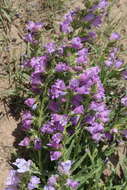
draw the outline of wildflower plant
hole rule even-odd
[[[107,36],[101,32],[101,27],[107,14],[109,3],[107,0],[94,1],[88,0],[83,9],[72,10],[64,16],[64,20],[60,24],[59,34],[55,33],[51,36],[51,40],[42,47],[40,37],[43,33],[44,23],[33,22],[29,21],[26,27],[28,32],[24,39],[28,45],[30,53],[22,65],[22,75],[26,76],[27,93],[24,103],[27,109],[22,115],[22,124],[21,129],[25,132],[26,136],[18,145],[28,149],[30,153],[30,160],[27,161],[23,158],[19,158],[12,164],[17,168],[10,174],[10,178],[13,175],[16,180],[11,183],[7,183],[8,187],[14,189],[62,190],[77,189],[82,190],[86,189],[90,190],[105,189],[125,189],[126,185],[126,171],[122,178],[117,173],[111,162],[111,157],[117,153],[117,148],[118,144],[125,141],[127,136],[126,121],[126,112],[127,102],[126,87],[125,83],[127,76],[125,63],[119,56],[121,49],[118,43],[121,37],[119,33],[113,32]],[[104,174],[107,168],[109,174]],[[121,82],[123,86],[120,86]]]

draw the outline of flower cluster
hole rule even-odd
[[[44,25],[44,23],[38,22],[29,21],[27,24],[26,29],[28,30],[28,34],[25,35],[24,40],[27,42],[34,44],[38,43],[38,40],[36,38],[36,32],[37,32],[42,29],[42,28]]]
[[[101,148],[104,144],[110,141],[120,132],[114,126],[113,119],[111,120],[113,114],[108,101],[110,89],[106,89],[107,76],[113,77],[108,69],[111,65],[118,76],[119,69],[124,65],[122,60],[118,58],[118,48],[114,46],[115,42],[120,39],[119,33],[112,33],[108,40],[111,48],[107,60],[104,61],[107,56],[102,48],[100,55],[95,55],[95,49],[92,47],[95,42],[98,46],[98,33],[96,32],[102,23],[108,4],[108,0],[100,0],[93,3],[86,2],[87,9],[72,11],[65,15],[64,21],[60,23],[60,31],[58,41],[50,41],[42,47],[42,51],[36,52],[36,46],[34,50],[35,42],[37,46],[39,42],[35,40],[37,34],[44,24],[40,23],[29,22],[27,25],[28,34],[25,38],[27,42],[31,43],[33,50],[37,53],[33,57],[25,61],[22,68],[29,78],[29,90],[28,97],[24,102],[26,110],[22,115],[22,125],[21,129],[25,131],[26,136],[19,144],[19,146],[30,148],[32,153],[34,152],[33,157],[35,164],[40,170],[30,171],[32,160],[18,159],[12,164],[18,168],[10,174],[10,180],[13,181],[6,184],[16,189],[21,179],[20,176],[27,172],[29,175],[26,186],[29,190],[36,189],[41,186],[45,190],[54,190],[67,188],[72,189],[77,189],[81,184],[83,180],[76,174],[80,171],[83,164],[86,164],[87,172],[90,170],[89,163],[89,154],[84,153],[85,147],[95,147],[97,146]],[[122,107],[127,107],[127,97],[123,95],[119,105]],[[122,72],[122,79],[127,79],[127,70]],[[75,166],[75,172],[73,172],[73,164],[79,161],[81,165]],[[127,134],[124,129],[121,133],[125,138]],[[77,150],[79,158],[75,156]],[[72,148],[79,146],[81,148]],[[55,175],[53,174],[56,168]],[[87,188],[87,182],[85,187]]]
[[[44,186],[44,190],[56,190],[56,186],[57,187],[60,180],[64,180],[62,179],[64,175],[65,180],[64,178],[65,182],[64,183],[66,187],[70,187],[72,189],[76,190],[78,188],[79,184],[80,183],[70,178],[71,176],[71,171],[72,161],[70,160],[66,160],[68,161],[60,162],[58,164],[58,174],[54,175],[52,175],[52,176],[48,178],[47,184],[48,185]]]

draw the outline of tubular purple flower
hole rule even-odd
[[[127,70],[126,70],[122,72],[122,75],[123,79],[127,80]]]
[[[69,88],[73,90],[75,90],[78,86],[79,88],[80,81],[79,83],[79,79],[71,79],[69,82]]]
[[[40,30],[44,25],[43,23],[39,22],[37,22],[29,21],[26,27],[30,32],[36,32]]]
[[[42,142],[41,139],[37,138],[34,140],[34,149],[37,150],[41,150],[42,146]]]
[[[97,142],[101,141],[103,138],[105,136],[100,133],[96,133],[92,135],[92,139],[96,141]]]
[[[29,33],[25,35],[23,39],[24,39],[24,41],[34,44],[37,44],[38,42],[38,41],[34,39],[34,35],[30,33]]]
[[[76,181],[71,179],[67,179],[66,186],[68,186],[73,189],[74,189],[74,190],[78,188],[79,184],[80,183]]]
[[[121,60],[116,60],[115,63],[115,67],[118,68],[119,68],[125,63]]]
[[[45,124],[43,124],[43,125],[40,129],[41,132],[43,133],[52,134],[54,131],[53,127],[52,127],[50,122],[49,122]]]
[[[70,170],[72,165],[72,161],[70,160],[68,160],[64,162],[59,162],[58,166],[58,170],[60,174],[69,175],[70,175]]]
[[[53,112],[58,112],[60,110],[60,106],[59,106],[58,102],[52,101],[51,100],[48,106],[48,109],[52,111]]]
[[[24,173],[30,170],[30,166],[32,165],[32,161],[30,160],[26,161],[26,160],[22,158],[17,158],[19,159],[15,159],[17,160],[12,164],[18,167],[17,172],[20,173]]]
[[[51,86],[51,90],[50,91],[52,99],[59,98],[61,96],[65,95],[66,94],[65,89],[66,91],[66,87],[65,84],[63,80],[59,80],[59,79]]]
[[[16,170],[11,169],[9,172],[9,176],[7,177],[6,184],[8,186],[17,186],[19,184],[20,180],[20,179]]]
[[[55,70],[58,72],[69,71],[70,68],[69,67],[67,64],[60,62],[56,65]]]
[[[84,21],[86,21],[91,22],[95,17],[95,15],[91,13],[90,13],[84,17],[83,20]]]
[[[59,151],[50,151],[50,157],[51,161],[54,161],[59,159],[62,155],[63,154]]]
[[[35,99],[33,98],[30,98],[26,99],[24,103],[29,107],[32,108],[35,103]]]
[[[119,40],[121,37],[119,33],[115,32],[113,32],[110,37],[110,38],[108,39],[112,41],[113,40]]]
[[[88,54],[88,48],[84,48],[78,51],[78,56],[87,56]]]
[[[85,56],[81,56],[76,58],[76,62],[79,64],[86,64],[88,62],[88,58]]]
[[[125,106],[127,106],[127,96],[126,96],[121,99],[121,103]]]
[[[18,145],[21,146],[25,146],[23,147],[28,146],[29,146],[30,142],[30,138],[29,137],[25,137]]]
[[[70,25],[70,24],[65,21],[64,22],[60,24],[60,31],[64,33],[69,33],[73,31],[73,29]]]
[[[100,124],[98,123],[94,123],[93,126],[89,127],[86,128],[87,131],[92,135],[93,135],[99,132],[103,132],[104,131],[104,127]]]
[[[80,95],[78,94],[72,97],[72,101],[71,101],[73,105],[77,107],[81,105],[81,102],[83,102],[83,97]]]
[[[28,184],[28,190],[32,190],[38,187],[38,183],[39,185],[41,183],[40,178],[36,177],[37,176],[32,176],[29,183]]]
[[[71,42],[73,48],[80,49],[84,46],[83,45],[81,42],[82,42],[80,37],[76,37],[72,39]]]
[[[49,43],[45,45],[45,47],[48,53],[51,54],[55,52],[56,51],[56,47],[55,43],[51,42],[49,42]]]
[[[116,128],[112,128],[110,131],[111,134],[117,134],[118,133],[118,129]]]
[[[22,115],[22,120],[32,120],[32,115],[30,111],[24,111]]]
[[[113,65],[113,61],[109,59],[105,61],[104,64],[109,67]]]
[[[84,114],[84,109],[83,105],[81,105],[77,107],[72,111],[72,114]]]
[[[47,184],[50,186],[55,186],[57,183],[57,181],[59,177],[58,175],[51,175],[53,176],[49,177]]]
[[[56,190],[56,188],[50,185],[46,185],[45,187],[44,185],[44,190]]]
[[[88,35],[90,38],[96,39],[97,37],[97,36],[96,32],[89,32]]]
[[[98,3],[98,8],[101,9],[105,9],[108,5],[108,1],[106,0],[100,0],[99,5]]]

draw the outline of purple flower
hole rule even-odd
[[[73,17],[75,13],[74,11],[70,11],[70,12],[64,15],[64,18],[67,23],[71,23],[73,21]]]
[[[90,38],[91,38],[95,39],[97,36],[96,32],[89,32],[88,34]]]
[[[64,19],[65,19],[60,25],[60,31],[64,33],[69,33],[73,31],[73,28],[71,26],[71,22],[73,22],[73,17],[75,13],[73,12],[75,11],[70,11],[69,13],[65,14]]]
[[[94,117],[96,116],[91,115],[89,117],[88,115],[85,119],[85,122],[91,125],[94,123],[96,118]]]
[[[118,133],[118,129],[116,128],[112,128],[110,131],[111,134],[117,134]]]
[[[36,150],[40,150],[42,148],[42,144],[41,139],[38,138],[34,140],[34,149]]]
[[[61,141],[63,137],[64,136],[60,133],[57,133],[53,135],[50,142],[47,144],[49,146],[57,149],[61,147],[61,145],[59,144]]]
[[[96,27],[99,27],[102,23],[102,17],[100,16],[96,16],[94,20],[92,21],[92,25]]]
[[[119,33],[115,32],[113,32],[110,37],[109,39],[112,41],[113,40],[119,40],[121,37]]]
[[[20,173],[24,173],[30,170],[30,165],[31,167],[32,161],[30,160],[26,161],[26,160],[22,158],[20,160],[19,158],[15,160],[17,161],[12,164],[18,167],[17,172]]]
[[[68,119],[67,115],[55,114],[51,114],[51,124],[53,125],[57,123],[59,123],[62,127],[63,125],[63,127],[67,125]]]
[[[101,112],[105,110],[105,104],[103,102],[99,103],[98,103],[94,101],[92,103],[91,101],[90,108],[90,109],[96,111]]]
[[[93,135],[99,132],[103,132],[104,130],[104,129],[103,125],[102,125],[98,123],[94,123],[93,126],[87,128],[85,129],[91,133],[91,135]]]
[[[59,177],[58,175],[51,175],[53,176],[49,177],[48,181],[48,185],[51,186],[55,186],[57,183],[57,181]]]
[[[98,3],[98,8],[101,9],[103,9],[107,7],[108,5],[108,1],[106,0],[100,0],[99,5]]]
[[[21,146],[25,146],[23,147],[28,146],[29,146],[30,142],[30,138],[29,137],[25,137],[18,145]]]
[[[60,24],[60,31],[64,33],[69,33],[73,31],[72,26],[71,28],[70,24],[65,21],[64,22]]]
[[[56,190],[56,188],[50,185],[46,185],[45,187],[44,185],[44,190]]]
[[[68,71],[69,70],[69,66],[68,66],[64,63],[60,62],[56,65],[55,70],[58,72]]]
[[[77,125],[80,118],[80,115],[76,115],[78,116],[71,117],[70,122],[71,120],[72,125],[75,126]]]
[[[53,101],[51,101],[48,106],[48,110],[49,109],[53,112],[58,112],[60,110],[59,105],[57,102]]]
[[[66,87],[65,84],[63,80],[59,80],[59,79],[55,82],[56,83],[52,85],[51,88],[50,92],[51,94],[52,99],[57,98],[66,94],[65,89],[66,91]]]
[[[91,13],[90,13],[84,17],[83,20],[84,21],[86,21],[91,22],[95,17],[95,15]]]
[[[58,170],[60,174],[70,175],[68,174],[70,174],[70,170],[72,165],[72,161],[70,160],[68,160],[64,162],[60,162],[58,165]]]
[[[75,181],[71,179],[67,179],[66,187],[67,186],[68,186],[73,189],[77,189],[79,185],[79,182]]]
[[[84,48],[78,51],[78,56],[87,56],[88,54],[88,48]]]
[[[104,62],[106,66],[110,67],[111,66],[113,65],[113,61],[110,59],[109,59]]]
[[[24,120],[22,121],[22,125],[21,129],[25,131],[30,129],[31,128],[32,120],[26,119],[28,120]]]
[[[37,86],[42,84],[42,81],[40,73],[37,73],[33,72],[30,77],[30,81],[31,85]]]
[[[37,176],[32,176],[29,183],[28,184],[28,190],[32,190],[38,187],[38,184],[42,183],[40,182],[40,178],[36,177]]]
[[[38,41],[34,39],[34,35],[30,33],[29,33],[25,35],[24,38],[25,41],[30,43],[34,44],[38,43]]]
[[[98,119],[104,123],[108,122],[109,120],[109,118],[110,110],[106,110],[105,108],[105,110],[101,112],[97,112],[95,115],[96,119]]]
[[[77,87],[76,92],[82,95],[85,94],[90,94],[91,87],[90,89],[90,87],[82,86],[78,88]]]
[[[83,97],[80,95],[78,94],[72,97],[72,104],[77,107],[78,106],[80,106],[82,101],[83,101]]]
[[[10,170],[9,172],[9,176],[7,177],[6,184],[8,186],[17,186],[19,184],[20,180],[19,176],[18,175],[16,170]]]
[[[86,64],[88,62],[88,58],[85,56],[81,56],[76,58],[76,62],[79,64]]]
[[[122,129],[121,133],[126,139],[127,137],[127,129],[123,130]]]
[[[81,38],[80,37],[76,37],[72,39],[71,43],[73,48],[79,49],[83,47],[83,46],[81,42]]]
[[[78,65],[79,66],[73,66],[73,70],[76,71],[82,71],[83,69],[83,67]]]
[[[121,99],[121,103],[125,106],[127,106],[127,96],[126,96]]]
[[[35,103],[35,99],[33,98],[29,98],[27,99],[26,99],[24,103],[29,107],[31,108],[31,106],[32,108]]]
[[[42,132],[43,133],[51,134],[55,131],[54,130],[52,127],[50,122],[49,122],[45,124],[40,128],[41,133]]]
[[[84,113],[84,109],[83,105],[81,105],[77,107],[71,112],[74,114],[83,114]]]
[[[104,136],[105,135],[103,135],[100,133],[96,133],[92,135],[92,139],[96,141],[97,142],[101,141]]]
[[[50,53],[50,54],[55,52],[56,50],[56,48],[55,43],[51,42],[49,42],[49,43],[45,45],[45,47],[48,53]]]
[[[109,141],[111,141],[113,136],[108,132],[105,132],[104,134],[104,138]]]
[[[23,112],[22,116],[22,120],[32,120],[32,115],[30,111],[26,111],[24,112]]]
[[[50,151],[50,157],[51,161],[58,160],[62,155],[63,154],[59,151]]]
[[[71,79],[69,82],[69,88],[73,90],[74,90],[78,87],[79,87],[80,82],[79,81],[78,79]]]
[[[115,63],[115,67],[118,68],[119,68],[125,63],[121,60],[116,60]]]
[[[122,72],[122,75],[123,79],[127,80],[127,70],[126,70]]]
[[[36,32],[40,30],[43,26],[44,24],[40,22],[37,22],[29,21],[26,27],[30,32]]]
[[[52,141],[58,144],[59,142],[60,144],[61,139],[62,141],[63,135],[61,133],[57,133],[52,136]]]

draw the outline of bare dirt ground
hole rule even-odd
[[[1,57],[0,58],[0,68],[1,66],[0,73],[5,71],[3,71],[3,65],[1,64],[10,64],[11,60],[16,60],[17,63],[19,63],[19,59],[21,55],[25,52],[25,45],[21,37],[23,34],[24,23],[29,20],[39,21],[43,20],[47,20],[46,13],[49,11],[46,6],[44,12],[43,0],[14,0],[13,3],[13,9],[15,10],[16,14],[14,21],[12,22],[10,26],[9,37],[10,41],[9,43],[9,47],[6,47],[10,50],[8,52],[3,52]],[[13,135],[13,131],[16,129],[18,121],[15,120],[9,113],[9,108],[5,109],[5,107],[2,101],[0,103],[0,169],[1,173],[0,178],[0,190],[4,190],[6,177],[7,177],[9,169],[9,161],[11,154],[14,150],[14,146],[13,146],[15,139]],[[111,20],[120,20],[120,22],[117,27],[116,30],[124,35],[127,34],[127,0],[119,0],[113,7],[110,16]],[[10,85],[9,85],[7,77],[2,78],[2,75],[0,75],[0,94],[5,92],[5,91],[9,89]],[[83,6],[81,2],[81,0],[79,1],[73,1],[74,2],[73,6],[72,5],[72,0],[69,5],[67,3],[66,7],[71,7]],[[122,40],[122,42],[126,50],[127,42],[127,38]],[[7,53],[6,57],[5,55]]]

